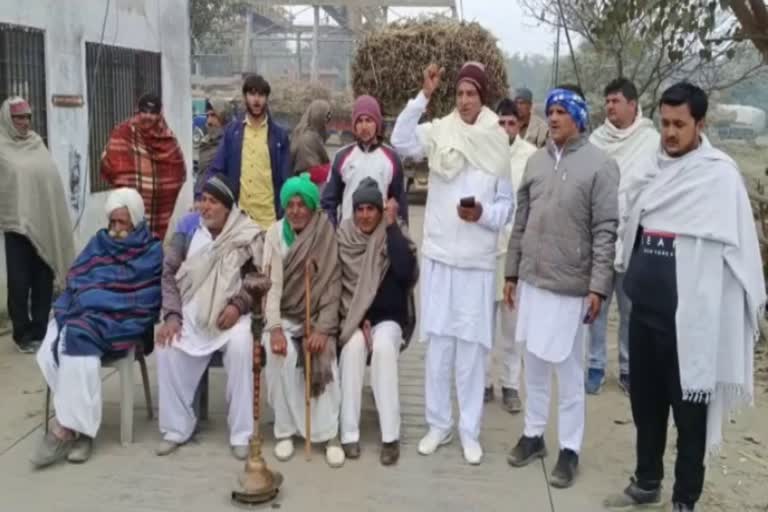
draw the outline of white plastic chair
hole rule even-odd
[[[124,357],[115,359],[108,358],[102,359],[102,367],[111,367],[117,370],[120,380],[120,406],[121,412],[120,431],[121,445],[126,446],[133,444],[134,391],[133,362],[138,362],[141,371],[147,410],[148,420],[154,420],[150,385],[146,361],[143,351],[143,341],[138,341],[134,348],[129,349]],[[51,390],[46,384],[46,391],[43,415],[44,421],[44,430],[47,435],[50,409]]]

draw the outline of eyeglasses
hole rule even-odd
[[[30,114],[20,114],[16,115],[11,115],[12,119],[22,120],[30,120],[32,119],[32,115]]]
[[[504,119],[500,119],[498,122],[499,126],[504,127],[510,127],[515,126],[519,123],[518,122],[517,120]]]

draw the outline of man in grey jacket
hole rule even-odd
[[[584,430],[585,397],[583,360],[584,324],[589,324],[598,316],[602,302],[611,291],[618,212],[617,198],[619,179],[618,165],[607,154],[590,143],[585,133],[588,122],[587,106],[582,91],[576,86],[563,86],[551,91],[546,104],[550,135],[547,145],[529,158],[518,192],[518,206],[508,252],[506,272],[505,300],[509,306],[519,308],[515,341],[525,343],[525,376],[527,393],[524,434],[508,457],[509,464],[516,467],[524,466],[546,454],[543,436],[548,418],[552,369],[557,372],[560,453],[550,481],[554,487],[569,488],[575,478]]]

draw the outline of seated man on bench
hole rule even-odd
[[[398,223],[398,203],[390,198],[385,207],[381,192],[375,180],[365,177],[352,195],[353,218],[342,221],[337,233],[342,271],[342,289],[341,314],[343,320],[340,339],[341,349],[340,366],[342,395],[341,414],[341,442],[347,459],[357,459],[360,454],[360,421],[362,390],[367,358],[371,360],[371,384],[378,413],[382,445],[379,461],[384,465],[393,465],[399,460],[400,412],[398,377],[398,358],[404,330],[409,321],[408,297],[418,278],[416,248],[403,225]]]
[[[158,334],[157,364],[159,400],[159,425],[163,439],[155,451],[158,456],[169,455],[192,438],[198,420],[193,404],[197,388],[214,352],[221,350],[227,375],[226,395],[229,406],[228,417],[230,447],[234,457],[241,460],[247,457],[249,439],[253,431],[253,336],[251,330],[251,311],[253,303],[266,288],[265,283],[258,272],[263,252],[263,231],[235,203],[235,196],[225,177],[216,174],[203,185],[200,206],[200,219],[195,229],[175,232],[163,264],[163,307],[164,323]]]
[[[102,407],[100,369],[102,357],[121,357],[151,329],[158,317],[161,304],[161,273],[163,256],[161,242],[152,235],[144,218],[144,205],[141,197],[134,189],[122,188],[112,191],[105,202],[109,226],[97,232],[76,260],[68,274],[66,288],[53,306],[55,318],[50,323],[43,343],[37,355],[37,361],[54,396],[55,419],[32,457],[33,465],[40,468],[66,458],[71,462],[85,462],[90,457],[93,440],[101,424]]]

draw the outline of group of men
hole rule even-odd
[[[617,293],[621,318],[619,385],[629,394],[637,433],[637,466],[627,489],[605,500],[605,506],[618,509],[660,504],[669,409],[673,410],[678,432],[678,451],[671,511],[692,511],[702,492],[705,457],[720,445],[723,418],[752,400],[752,354],[766,297],[759,246],[748,197],[735,161],[711,145],[703,132],[708,105],[707,95],[687,81],[670,86],[660,98],[661,136],[643,116],[634,84],[620,77],[605,88],[607,121],[590,136],[586,97],[577,85],[561,85],[549,93],[545,106],[549,129],[544,146],[537,150],[522,141],[521,126],[525,120],[528,135],[533,125],[520,111],[520,101],[503,100],[493,114],[486,106],[487,77],[481,64],[472,62],[463,65],[456,84],[456,110],[443,119],[418,124],[444,72],[434,64],[425,70],[422,92],[399,114],[391,140],[400,155],[429,159],[430,177],[422,247],[421,336],[428,343],[425,370],[426,419],[430,430],[418,445],[419,452],[427,456],[453,439],[450,378],[455,373],[459,413],[459,435],[466,461],[475,465],[483,459],[479,438],[483,399],[493,399],[493,387],[487,375],[494,328],[498,320],[503,357],[502,404],[511,413],[523,408],[518,391],[521,353],[525,363],[526,402],[523,434],[507,458],[510,465],[520,468],[547,454],[543,438],[548,421],[552,372],[558,375],[559,455],[550,480],[554,487],[570,487],[576,478],[585,427],[585,393],[598,393],[605,379],[605,329],[610,297]],[[584,368],[585,335],[590,334],[588,370]]]
[[[291,176],[287,134],[268,115],[269,84],[260,75],[246,78],[242,91],[247,112],[211,134],[220,141],[207,169],[197,179],[194,210],[180,218],[163,253],[161,245],[170,214],[164,194],[143,198],[144,173],[161,184],[176,170],[174,145],[168,145],[164,154],[146,144],[137,150],[139,166],[129,173],[126,154],[141,134],[166,131],[157,96],[145,95],[140,99],[136,116],[115,130],[103,158],[102,171],[124,187],[111,191],[106,204],[107,227],[98,232],[68,271],[65,292],[59,297],[37,360],[55,397],[56,418],[34,454],[32,463],[41,468],[63,459],[80,463],[88,459],[101,421],[101,389],[98,372],[103,358],[122,357],[143,344],[158,318],[163,322],[156,334],[161,442],[155,452],[164,457],[192,439],[197,427],[196,391],[214,353],[221,352],[226,370],[231,452],[244,460],[253,427],[253,332],[260,333],[267,355],[268,400],[275,412],[276,456],[285,461],[293,452],[292,436],[304,433],[304,356],[311,353],[312,441],[325,443],[328,462],[334,468],[360,455],[359,422],[365,368],[369,364],[382,427],[381,463],[392,465],[399,459],[400,417],[397,361],[399,352],[416,320],[409,299],[418,278],[417,251],[406,229],[407,207],[397,187],[404,188],[400,163],[393,150],[382,144],[383,121],[377,102],[369,97],[357,100],[353,120],[359,140],[337,156],[321,208],[320,190],[307,173]],[[357,158],[373,158],[380,167],[364,166],[349,182]]]
[[[547,126],[531,114],[531,94],[524,90],[490,110],[486,69],[476,61],[462,65],[455,83],[456,107],[448,116],[419,124],[445,72],[434,64],[425,69],[421,91],[396,119],[390,147],[383,144],[381,111],[375,97],[358,97],[352,114],[356,142],[340,150],[332,160],[303,158],[302,171],[329,164],[322,194],[308,173],[292,175],[289,137],[268,115],[269,84],[260,76],[247,77],[242,89],[246,113],[224,126],[215,155],[196,189],[196,210],[180,220],[160,264],[158,243],[146,226],[143,200],[133,189],[117,189],[107,202],[108,228],[99,232],[73,266],[38,358],[55,396],[57,419],[33,459],[41,467],[66,457],[78,461],[88,457],[72,448],[93,438],[100,422],[99,361],[104,354],[123,351],[161,316],[163,323],[157,335],[160,428],[163,438],[157,455],[167,455],[191,439],[196,429],[195,391],[214,351],[224,352],[231,452],[242,460],[252,428],[252,316],[265,351],[268,401],[275,413],[275,457],[285,461],[293,455],[296,436],[324,444],[327,463],[334,468],[360,456],[361,396],[367,362],[381,429],[380,461],[387,466],[399,460],[400,416],[397,361],[400,348],[413,322],[411,291],[420,280],[420,339],[427,344],[425,367],[426,434],[417,445],[420,454],[428,456],[453,439],[452,376],[459,407],[458,435],[466,462],[479,465],[484,457],[480,439],[484,402],[494,397],[489,371],[495,336],[503,354],[502,404],[510,412],[524,411],[524,431],[507,459],[516,468],[545,456],[552,373],[557,373],[559,455],[550,480],[554,487],[570,487],[576,478],[585,427],[585,394],[599,391],[605,376],[605,321],[611,296],[617,294],[621,318],[620,385],[629,393],[637,434],[637,465],[630,486],[604,504],[617,508],[659,503],[669,408],[673,411],[679,435],[673,510],[692,511],[702,491],[705,455],[720,443],[723,417],[752,399],[752,346],[765,297],[761,260],[749,202],[735,162],[711,146],[703,132],[708,100],[702,89],[685,82],[671,86],[660,99],[661,137],[642,114],[634,85],[620,78],[605,89],[607,120],[592,135],[586,98],[578,86],[559,85],[546,98]],[[428,160],[430,174],[420,261],[410,236],[400,157]],[[311,433],[305,430],[305,388],[311,395]],[[519,391],[522,360],[527,394],[524,406]],[[584,366],[584,341],[591,334],[588,370]],[[120,287],[112,284],[116,275],[129,281]]]

